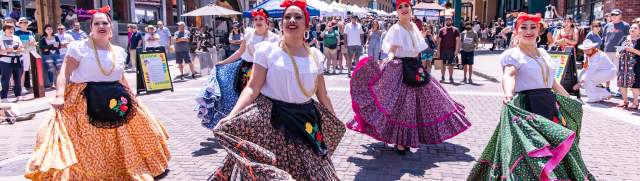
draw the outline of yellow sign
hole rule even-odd
[[[168,64],[166,57],[164,53],[143,53],[139,55],[140,59],[145,86],[147,91],[170,90],[173,88],[170,76]]]
[[[553,60],[554,62],[558,64],[554,77],[556,81],[556,82],[560,83],[564,75],[566,67],[567,67],[567,63],[569,60],[569,54],[563,53],[555,53],[549,52],[549,54]]]

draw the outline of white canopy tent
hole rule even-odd
[[[364,9],[361,8],[356,5],[347,5],[347,10],[353,14],[353,15],[360,16],[366,16],[369,12],[368,10]]]
[[[347,5],[342,4],[335,1],[333,2],[329,5],[337,11],[334,12],[334,16],[346,17],[346,12],[348,11],[347,9]]]
[[[325,2],[321,0],[307,0],[307,4],[318,9],[320,12],[320,17],[335,16],[332,14],[335,14],[336,10],[330,6]]]

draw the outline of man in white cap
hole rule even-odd
[[[31,31],[27,29],[32,22],[25,17],[21,17],[18,21],[19,28],[15,31],[14,35],[19,37],[23,44],[25,49],[24,48],[22,59],[24,73],[22,75],[20,79],[23,84],[21,85],[29,85],[24,83],[25,76],[30,76],[29,71],[31,66],[30,61],[30,57],[29,53],[36,48],[35,34]],[[27,89],[23,88],[22,95],[26,94],[26,90]],[[45,82],[46,85],[50,85],[50,83]],[[20,98],[23,99],[25,98]]]
[[[616,49],[615,47],[620,45],[624,41],[625,37],[629,35],[630,25],[626,22],[622,21],[622,11],[618,9],[615,9],[610,12],[610,16],[611,22],[607,23],[603,28],[604,50],[609,58],[613,61],[615,66],[619,65],[619,60],[616,56]],[[617,82],[614,78],[610,85],[612,89],[609,91],[617,91]]]
[[[580,80],[573,88],[575,90],[579,90],[580,87],[583,87],[586,91],[588,98],[587,102],[599,102],[607,99],[612,95],[604,88],[598,86],[606,82],[615,78],[617,69],[611,59],[603,52],[598,49],[598,43],[595,43],[588,39],[586,39],[582,44],[577,47],[580,49],[582,49],[585,55],[585,62],[588,62],[579,76]]]
[[[188,64],[192,74],[191,76],[194,80],[196,72],[194,67],[191,61],[190,54],[190,42],[192,34],[184,27],[186,26],[184,22],[181,21],[177,23],[178,27],[178,31],[174,33],[175,42],[175,46],[176,62],[178,66],[180,73],[179,77],[182,81],[184,78],[183,68],[183,63]]]

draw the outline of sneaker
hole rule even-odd
[[[8,98],[2,98],[0,101],[2,103],[9,103],[10,102]]]
[[[450,76],[449,81],[452,85],[454,82],[453,78],[451,77]]]
[[[622,94],[618,92],[614,94],[614,97],[622,97]]]
[[[19,96],[16,98],[16,102],[22,101],[26,100],[26,97],[24,96]]]
[[[472,79],[468,79],[468,83],[470,84],[474,84],[473,83]]]
[[[191,79],[195,79],[193,80],[197,79],[195,74],[194,73],[191,77],[193,78]]]
[[[460,82],[464,83],[467,83],[467,78],[466,77]]]

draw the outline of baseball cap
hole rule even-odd
[[[622,11],[619,9],[614,9],[611,11],[611,15],[618,15],[622,14]]]

